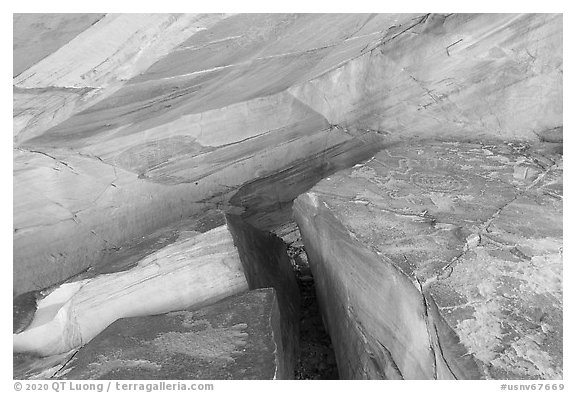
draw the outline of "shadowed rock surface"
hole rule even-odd
[[[200,220],[193,228],[206,231],[180,231],[177,239],[144,257],[134,266],[118,265],[116,271],[99,274],[92,271],[50,290],[41,299],[35,292],[19,296],[14,310],[20,309],[21,316],[14,337],[14,352],[29,353],[46,357],[15,355],[15,375],[28,377],[35,375],[46,376],[49,370],[42,369],[42,364],[53,369],[64,358],[55,356],[68,353],[89,342],[116,319],[160,314],[171,311],[198,308],[249,289],[275,287],[278,291],[278,315],[274,321],[278,343],[282,350],[277,360],[277,373],[284,378],[293,377],[298,347],[299,295],[296,281],[283,241],[274,235],[264,233],[243,222],[241,218],[215,212],[211,219]],[[130,254],[137,255],[142,251],[141,245]],[[226,225],[210,228],[223,220]],[[274,305],[277,297],[274,293]]]
[[[196,311],[185,310],[157,316],[121,319],[105,330],[95,339],[78,351],[74,357],[55,377],[66,379],[188,379],[203,380],[226,379],[293,379],[293,371],[288,366],[282,340],[281,326],[292,323],[281,319],[275,290],[271,289],[260,289],[231,297]]]
[[[137,265],[130,269],[63,284],[52,291],[38,303],[37,311],[29,327],[14,336],[14,351],[35,353],[45,357],[66,352],[88,342],[111,323],[121,317],[152,315],[207,304],[249,289],[242,263],[227,227],[222,226],[202,234],[179,240],[139,261]]]
[[[368,161],[324,179],[295,202],[294,209],[317,285],[323,315],[334,343],[341,377],[350,378],[467,379],[471,378],[512,379],[557,379],[562,377],[562,160],[556,145],[507,143],[483,144],[455,142],[423,142],[418,144],[400,145],[384,150]]]
[[[414,137],[490,137],[523,139],[556,138],[562,123],[562,15],[543,14],[467,15],[391,14],[280,14],[200,15],[106,15],[80,32],[68,41],[58,38],[54,51],[14,77],[14,295],[45,288],[95,265],[112,249],[206,209],[226,204],[242,185],[257,181],[264,188],[255,197],[242,191],[233,204],[255,208],[261,197],[265,208],[290,201],[318,178],[367,158],[386,142]],[[15,18],[15,32],[26,30],[34,18]],[[299,184],[293,195],[284,195],[284,184]],[[42,27],[46,32],[71,18]],[[15,54],[18,58],[32,51],[23,49]]]
[[[299,363],[298,377],[334,377],[330,342],[319,327],[311,289],[315,286],[343,378],[555,378],[562,375],[561,288],[561,215],[548,212],[562,208],[562,172],[563,14],[15,14],[13,18],[13,256],[14,334],[21,334],[35,323],[35,314],[48,315],[45,304],[78,284],[97,281],[104,275],[128,277],[140,264],[183,246],[176,254],[187,256],[189,243],[220,227],[226,228],[226,249],[236,254],[234,266],[243,271],[242,290],[274,287],[282,321],[298,319],[298,292],[289,261],[298,273],[305,311],[302,326],[321,342],[317,366],[308,362],[315,356],[297,357],[298,325],[281,324],[286,370]],[[310,215],[306,249],[286,257],[286,246],[266,230],[291,243],[282,233],[294,225],[293,200],[343,169],[347,174],[342,189],[335,188],[327,207],[301,196],[296,208],[301,226],[306,208],[331,222],[324,230]],[[316,261],[345,257],[362,259],[372,274],[361,297],[348,292],[348,283],[360,283],[355,275],[337,283],[352,266],[301,275],[306,252]],[[14,375],[33,378],[50,376],[70,354],[41,358],[15,354]],[[373,310],[382,274],[403,288]],[[390,312],[405,329],[390,339],[399,326],[388,324]],[[208,287],[223,280],[213,274],[202,278]],[[386,169],[379,168],[374,160],[351,169],[377,154]],[[323,238],[342,238],[335,244],[313,244]],[[199,254],[210,253],[211,246],[203,243]],[[110,291],[121,294],[122,279]],[[372,337],[373,328],[389,338]],[[347,236],[352,227],[363,236]],[[380,210],[390,216],[378,222]],[[167,292],[180,291],[175,283]],[[336,294],[326,300],[328,288]],[[180,307],[192,307],[184,298]],[[144,293],[155,289],[143,284]]]
[[[297,361],[299,329],[298,323],[300,311],[300,299],[297,281],[288,256],[286,245],[280,238],[273,234],[260,231],[248,224],[240,217],[228,215],[226,219],[244,268],[244,273],[250,289],[271,287],[276,289],[276,296],[280,314],[280,318],[283,322],[278,326],[279,330],[276,334],[277,340],[281,341],[282,353],[279,366],[282,379],[293,379],[295,366]]]

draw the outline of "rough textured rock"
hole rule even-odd
[[[282,374],[285,379],[290,372],[290,379],[294,378],[294,373],[298,351],[298,324],[300,308],[300,297],[295,275],[288,256],[286,246],[280,238],[273,234],[263,232],[254,228],[239,217],[228,215],[226,219],[243,265],[245,275],[250,289],[273,287],[276,291],[282,323],[279,327],[279,331],[283,350],[282,363],[279,367],[283,369]]]
[[[118,272],[127,270],[138,265],[138,262],[153,253],[172,244],[178,240],[208,231],[226,223],[224,214],[217,210],[211,210],[182,221],[176,225],[160,229],[118,249],[104,257],[99,264],[71,278],[67,282],[97,277],[98,275]],[[66,354],[43,357],[27,353],[15,353],[13,359],[13,379],[44,379],[49,378],[63,366],[77,350],[73,350]],[[36,312],[38,301],[46,297],[53,288],[49,288],[42,291],[27,292],[16,297],[13,303],[13,334],[19,333],[26,329],[32,321]]]
[[[387,14],[155,15],[92,15],[14,16],[14,295],[45,288],[87,269],[127,243],[211,207],[233,205],[246,209],[245,217],[265,229],[287,218],[292,198],[325,175],[369,157],[387,141],[412,137],[450,136],[562,140],[562,16],[545,14],[469,15]],[[284,207],[283,214],[268,214],[279,206]]]
[[[375,130],[385,135],[387,141],[411,137],[430,138],[486,138],[534,140],[558,133],[558,127],[562,127],[562,78],[563,74],[562,41],[562,14],[428,14],[389,28],[377,47],[352,61],[307,83],[291,87],[289,91],[325,117],[330,124],[336,124],[348,130]]]
[[[78,351],[72,360],[57,374],[56,378],[71,379],[190,379],[203,380],[226,379],[293,379],[293,369],[289,368],[288,356],[283,345],[281,326],[295,324],[294,320],[284,320],[280,315],[276,291],[272,289],[260,289],[231,297],[199,310],[185,310],[157,316],[121,319],[110,326],[95,339]]]
[[[298,345],[299,296],[297,286],[284,243],[275,235],[262,232],[245,223],[240,217],[226,216],[218,211],[205,213],[197,220],[192,220],[184,231],[172,228],[177,236],[165,229],[162,234],[156,234],[120,254],[120,259],[92,269],[59,286],[40,293],[32,292],[17,297],[15,304],[14,350],[49,357],[40,359],[36,356],[15,355],[15,375],[29,378],[36,375],[46,376],[50,371],[55,372],[64,358],[53,356],[73,350],[89,342],[116,319],[160,314],[171,311],[198,308],[232,295],[252,289],[271,287],[277,290],[273,302],[278,296],[278,317],[274,321],[275,325],[281,319],[283,323],[275,327],[278,341],[282,348],[282,354],[277,369],[282,378],[293,377]],[[123,259],[122,254],[131,256]]]
[[[368,161],[325,179],[295,201],[294,208],[314,275],[324,317],[335,346],[340,375],[346,378],[439,378],[552,379],[562,378],[562,157],[555,144],[423,142],[390,146]]]
[[[322,306],[335,346],[343,378],[551,378],[561,376],[561,235],[557,212],[562,206],[562,162],[544,148],[548,142],[562,143],[563,16],[559,14],[421,14],[38,14],[14,15],[13,111],[14,235],[14,334],[22,338],[40,313],[49,319],[46,302],[58,309],[77,288],[76,297],[103,280],[147,272],[140,263],[180,247],[185,255],[191,242],[227,223],[226,249],[236,249],[235,267],[244,272],[242,288],[274,287],[281,320],[291,320],[297,312],[297,295],[280,240],[248,226],[279,232],[291,222],[292,200],[325,177],[363,161],[387,146],[388,150],[369,163],[322,182],[314,193],[302,197],[296,206],[314,260]],[[37,359],[26,354],[15,356],[15,375],[47,377],[69,354]],[[287,370],[295,359],[297,329],[285,324],[281,328]],[[451,139],[461,144],[427,142],[417,148],[418,141]],[[99,298],[85,293],[85,305]],[[361,264],[342,263],[343,256]],[[344,186],[329,186],[339,178]],[[146,292],[154,288],[136,285]]]
[[[14,352],[30,352],[45,356],[67,352],[88,342],[111,323],[120,318],[134,316],[153,315],[208,304],[248,289],[248,285],[241,260],[227,226],[222,226],[201,234],[180,240],[140,260],[137,266],[125,271],[107,274],[63,284],[52,291],[38,303],[36,312],[29,326],[23,331],[14,335]]]

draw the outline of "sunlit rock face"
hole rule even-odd
[[[561,139],[562,113],[562,15],[513,15],[343,14],[143,15],[15,15],[14,20],[14,289],[15,295],[56,283],[97,263],[126,242],[215,205],[226,206],[239,189],[235,202],[262,228],[279,224],[261,212],[285,205],[323,176],[368,158],[388,142],[399,139],[441,137],[472,138]],[[266,209],[258,210],[262,200]]]
[[[423,379],[562,379],[562,259],[563,247],[562,216],[562,157],[556,144],[422,142],[397,145],[382,151],[366,162],[326,178],[295,200],[294,210],[316,281],[323,314],[333,341],[340,375],[346,378]]]
[[[14,336],[14,352],[34,352],[45,357],[67,352],[88,342],[114,321],[122,317],[153,315],[187,308],[213,302],[249,289],[240,258],[233,243],[233,239],[225,225],[189,239],[182,239],[143,259],[133,269],[63,284],[39,302],[34,318],[26,329]]]
[[[285,354],[272,376],[288,376],[293,368],[297,346],[298,320],[298,293],[282,241],[260,230],[279,231],[296,217],[309,255],[324,319],[335,346],[341,378],[463,379],[468,378],[560,378],[562,374],[562,72],[562,14],[421,14],[31,14],[14,16],[13,139],[15,350],[15,376],[51,377],[76,350],[116,320],[199,307],[254,288],[272,287],[264,314],[278,306],[277,325],[265,327]],[[160,303],[141,301],[166,289]],[[202,285],[183,285],[196,276]],[[69,325],[71,314],[84,323]]]
[[[147,325],[149,316],[184,310],[190,312],[213,304],[223,299],[261,288],[267,288],[266,292],[258,292],[237,301],[231,301],[216,308],[220,310],[237,305],[238,309],[230,310],[229,318],[219,322],[229,328],[238,323],[251,323],[264,335],[272,336],[272,342],[262,343],[257,333],[252,330],[255,351],[274,358],[265,361],[267,371],[253,369],[254,374],[266,378],[293,378],[298,346],[299,294],[284,242],[276,236],[256,229],[237,216],[226,216],[218,211],[210,211],[180,227],[173,226],[148,236],[143,240],[120,251],[117,259],[95,267],[61,285],[41,291],[30,292],[16,297],[14,304],[14,378],[47,378],[53,376],[79,348],[89,343],[115,321],[130,318],[132,322],[122,322],[120,330],[129,331],[132,323]],[[193,342],[196,353],[209,353],[215,340],[219,340],[217,331],[210,342]],[[174,359],[170,358],[160,374],[148,374],[169,378]],[[241,369],[232,367],[230,376],[241,377]],[[209,377],[204,368],[200,367],[195,375]],[[146,344],[138,348],[132,341],[131,346],[137,352],[146,350]],[[170,323],[170,317],[166,320],[152,318],[150,324],[154,325],[157,321]],[[223,378],[227,375],[223,370],[214,377]],[[230,320],[239,318],[240,322],[226,325]],[[183,373],[182,378],[193,378],[193,374]],[[242,308],[253,317],[243,316]],[[276,344],[277,354],[269,347]],[[139,322],[134,322],[136,317],[143,317]],[[244,364],[250,361],[240,359]]]

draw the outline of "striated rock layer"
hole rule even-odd
[[[203,380],[226,379],[292,379],[294,373],[282,342],[281,326],[293,325],[297,320],[285,320],[280,317],[277,294],[272,288],[256,290],[234,296],[198,310],[184,310],[157,316],[121,319],[110,326],[78,352],[74,357],[55,377],[65,379],[188,379]]]
[[[538,14],[473,15],[385,14],[298,14],[58,15],[14,16],[14,295],[51,286],[106,260],[133,240],[216,206],[237,212],[246,209],[244,216],[260,228],[270,228],[288,220],[291,200],[321,177],[366,159],[392,140],[423,137],[494,138],[562,140],[562,15]]]
[[[226,224],[224,215],[219,210],[210,210],[172,226],[151,233],[123,247],[97,265],[69,279],[67,283],[95,278],[100,275],[125,271],[137,266],[140,261],[180,240],[192,237]],[[14,353],[13,360],[13,373],[14,379],[44,379],[52,377],[76,352],[77,348],[64,354],[42,357],[32,353]],[[13,303],[13,333],[18,334],[27,329],[35,316],[39,303],[56,289],[52,287],[41,291],[34,291],[25,293],[16,297]]]
[[[233,244],[233,240],[227,228],[223,226],[191,238],[181,240],[141,260],[136,267],[122,272],[102,275],[93,278],[63,284],[39,302],[34,318],[26,330],[14,335],[14,352],[32,352],[44,356],[67,352],[88,342],[117,318],[158,314],[213,302],[248,289],[248,285],[238,253]]]
[[[466,379],[483,378],[506,379],[562,379],[562,156],[555,144],[423,142],[390,146],[366,162],[325,179],[295,201],[294,211],[310,260],[324,317],[334,344],[340,375],[345,378]]]
[[[178,236],[156,250],[145,249],[146,255],[135,264],[124,259],[90,271],[43,294],[33,293],[19,296],[15,306],[14,351],[18,353],[32,353],[46,358],[40,360],[33,356],[18,356],[15,360],[15,374],[23,377],[43,376],[66,359],[70,352],[89,342],[115,321],[122,318],[149,316],[179,310],[190,310],[214,303],[226,297],[259,288],[272,288],[276,290],[270,302],[278,315],[273,322],[277,341],[282,351],[278,356],[276,372],[284,378],[293,377],[298,345],[299,298],[297,286],[284,243],[274,235],[264,233],[243,222],[241,218],[216,212],[208,219],[206,215],[185,231],[178,231]],[[128,253],[133,256],[138,255],[147,244],[140,244]]]

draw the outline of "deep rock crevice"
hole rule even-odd
[[[563,131],[562,106],[563,46],[562,14],[415,14],[223,14],[133,15],[35,14],[14,16],[13,142],[14,180],[14,374],[24,378],[126,378],[136,376],[185,378],[414,379],[546,379],[562,377],[562,289]],[[128,328],[138,332],[130,339],[123,332]]]
[[[497,362],[491,363],[481,344],[474,342],[486,338],[481,331],[468,331],[468,324],[482,324],[481,317],[491,321],[510,307],[531,307],[530,297],[537,295],[526,288],[536,285],[556,300],[560,290],[555,284],[539,285],[523,269],[538,269],[533,261],[550,261],[551,275],[559,279],[556,262],[561,239],[551,240],[560,233],[561,220],[556,209],[560,206],[554,198],[544,197],[544,185],[539,189],[528,188],[537,172],[526,178],[518,168],[517,154],[506,144],[501,144],[499,153],[478,155],[480,145],[449,142],[419,142],[411,152],[400,145],[377,154],[377,158],[324,179],[309,192],[299,197],[295,204],[295,213],[316,276],[326,281],[318,296],[347,305],[346,310],[378,309],[382,304],[403,304],[401,299],[364,299],[361,294],[373,285],[373,274],[380,278],[381,289],[373,289],[370,296],[393,296],[387,291],[418,289],[414,304],[401,306],[390,318],[408,318],[410,311],[422,308],[423,332],[427,331],[425,343],[411,350],[431,351],[429,378],[493,378],[510,366]],[[380,312],[372,316],[360,316],[359,311],[338,314],[337,308],[323,306],[332,337],[338,337],[339,368],[346,370],[348,377],[358,376],[362,369],[362,355],[355,353],[348,343],[356,333],[369,348],[365,325],[390,313]],[[527,346],[542,355],[532,358],[526,375],[543,377],[558,372],[558,362],[553,367],[548,360],[547,348],[538,345],[544,339],[542,333],[536,333]],[[384,333],[374,326],[367,331],[392,348],[396,345],[390,332]],[[504,323],[516,332],[529,330],[533,322],[514,318]],[[387,282],[383,273],[376,273],[384,264],[394,266],[390,271],[408,280]],[[410,245],[410,251],[389,240],[405,226],[409,231],[398,242]],[[358,205],[356,195],[377,188],[380,192],[369,194],[372,202]],[[471,276],[473,269],[487,269],[486,282]],[[478,160],[500,163],[496,165],[469,165]],[[484,240],[494,235],[500,241],[495,247]],[[447,237],[446,229],[463,232],[455,238]],[[532,233],[525,225],[532,220],[538,221]],[[394,378],[393,374],[383,376],[375,370],[372,378]],[[481,176],[464,176],[460,170],[476,172]],[[548,332],[561,330],[557,320]],[[484,317],[485,307],[498,307]],[[551,313],[555,314],[560,304],[553,302]],[[506,332],[501,340],[507,354]],[[436,176],[431,170],[440,171],[444,177]],[[462,295],[470,300],[460,305]],[[451,302],[461,306],[457,313]],[[372,264],[371,259],[380,260],[380,265]],[[548,173],[549,168],[541,167],[539,171]],[[479,296],[485,300],[470,302]],[[552,185],[559,180],[556,172]],[[444,161],[451,153],[457,156]],[[476,314],[467,317],[471,308]],[[442,194],[450,203],[438,198]],[[402,355],[392,352],[393,359]],[[552,155],[554,162],[562,158]],[[400,199],[397,190],[404,190]],[[411,322],[413,332],[417,323]],[[350,363],[348,358],[359,359]]]

